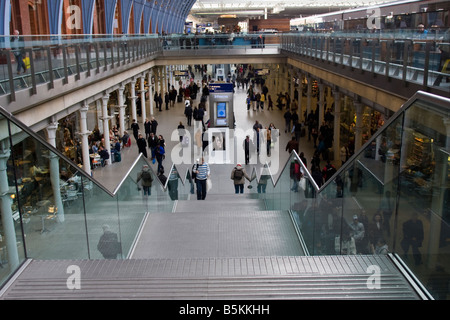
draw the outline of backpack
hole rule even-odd
[[[143,171],[141,177],[142,175],[142,179],[148,181],[150,180],[151,181],[153,180],[150,172],[148,171]]]
[[[234,173],[234,178],[235,180],[239,180],[244,176],[243,171],[244,170],[240,170],[236,169]]]

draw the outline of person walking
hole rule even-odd
[[[151,195],[151,190],[153,179],[152,174],[148,165],[143,165],[142,170],[142,171],[138,173],[137,180],[138,184],[141,180],[141,184],[143,189],[143,194],[149,196]]]
[[[418,212],[413,212],[410,220],[404,222],[402,227],[403,231],[403,238],[400,243],[403,250],[405,259],[407,259],[407,255],[410,247],[411,247],[415,264],[416,265],[422,264],[422,257],[419,249],[422,245],[424,238],[424,232],[423,225],[422,221],[418,219]]]
[[[138,136],[137,143],[138,149],[138,153],[142,153],[145,158],[147,158],[147,143],[145,139],[142,134],[139,134]]]
[[[151,159],[153,162],[154,164],[156,155],[155,151],[159,141],[155,134],[152,131],[148,139],[148,147],[150,148],[151,154]]]
[[[197,200],[205,200],[207,192],[207,183],[206,185],[207,180],[210,176],[210,169],[209,165],[205,162],[203,157],[202,156],[201,161],[197,166],[196,169],[196,178],[197,196]]]
[[[251,180],[245,170],[239,162],[233,169],[231,173],[231,178],[234,182],[235,192],[236,194],[245,192],[244,191],[244,187],[245,181],[246,178],[249,182]]]
[[[98,245],[97,243],[97,248],[102,255],[106,259],[116,259],[118,254],[122,252],[121,248],[121,244],[118,239],[118,235],[110,229],[109,225],[102,225],[103,233],[99,240]]]
[[[294,149],[298,154],[299,150],[299,144],[294,135],[291,140],[287,143],[285,150],[290,154]]]
[[[284,113],[285,125],[285,133],[290,133],[291,129],[291,121],[292,115],[289,109]]]
[[[17,74],[20,74],[22,69],[24,74],[27,70],[27,68],[24,61],[24,55],[25,53],[23,45],[24,42],[22,37],[18,34],[20,34],[18,30],[14,30],[14,36],[11,38],[13,53],[15,57],[17,64]]]
[[[187,119],[187,125],[190,126],[191,126],[192,122],[193,110],[191,105],[189,101],[187,99],[184,113]]]
[[[156,119],[153,116],[151,119],[151,132],[155,135],[156,135],[158,123]]]
[[[251,140],[249,135],[247,135],[243,143],[243,147],[245,155],[245,164],[248,165],[250,160],[250,154],[254,152],[255,147],[252,140]]]
[[[151,131],[151,123],[146,117],[144,124],[145,133],[146,137],[144,138],[148,139],[150,135]]]
[[[132,122],[131,127],[133,131],[133,135],[136,141],[138,140],[139,136],[139,130],[140,128],[137,122],[136,123],[136,119],[133,119]]]
[[[159,141],[155,151],[156,160],[158,163],[157,171],[159,172],[164,168],[162,163],[165,157],[165,150],[163,140],[162,142],[160,138]]]

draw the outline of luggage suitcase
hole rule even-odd
[[[181,102],[182,101],[182,97],[183,96],[179,95],[177,97],[177,102]]]
[[[114,159],[115,157],[115,162],[121,162],[121,153],[119,152],[115,152],[115,156]]]

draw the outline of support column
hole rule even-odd
[[[320,93],[319,102],[319,112],[318,127],[320,127],[322,123],[324,118],[325,108],[325,85],[323,84],[319,84],[319,95]]]
[[[140,92],[139,90],[141,97],[141,105],[142,119],[141,117],[142,123],[142,127],[144,128],[145,119],[147,118],[146,110],[146,106],[145,93],[146,93],[145,86],[145,75],[142,75],[140,78]]]
[[[354,102],[354,104],[356,111],[356,115],[355,136],[355,148],[354,152],[356,153],[361,148],[362,144],[362,140],[363,122],[363,107],[362,103],[357,101],[358,102]]]
[[[164,87],[163,85],[162,96],[164,100],[165,93],[168,91],[167,85],[168,87],[168,80],[167,71],[167,67],[165,66],[161,67],[163,68],[163,83]]]
[[[341,114],[340,107],[341,97],[340,92],[336,89],[334,93],[334,122],[333,127],[334,131],[333,140],[333,144],[334,158],[335,160],[339,159],[340,151],[340,118]]]
[[[54,198],[54,202],[57,209],[57,213],[58,221],[62,222],[65,221],[64,211],[64,207],[62,202],[60,186],[60,174],[59,157],[50,151],[49,156],[49,167],[50,181],[52,186],[52,190]],[[48,143],[56,148],[56,133],[58,128],[58,124],[56,120],[53,120],[51,124],[46,128],[48,138],[47,139]]]
[[[102,99],[102,110],[103,130],[104,135],[103,133],[104,138],[105,148],[108,152],[110,156],[108,160],[105,161],[108,165],[112,163],[111,159],[112,157],[111,151],[111,147],[109,133],[109,121],[110,117],[108,112],[108,108],[109,94],[105,94]]]
[[[290,75],[291,75],[288,81],[290,85],[290,89],[289,93],[292,100],[293,101],[294,101],[295,93],[295,82],[294,78],[295,69],[291,70]],[[298,100],[297,102],[297,107],[298,105]],[[266,98],[267,100],[267,97]]]
[[[160,67],[158,68],[158,72],[159,78],[158,76],[159,84],[159,89],[158,91],[162,98],[164,97],[164,85],[163,76],[162,67]]]
[[[307,113],[306,113],[308,116],[311,110],[311,106],[312,92],[312,79],[311,77],[307,77],[307,83],[308,81],[307,88]]]
[[[100,132],[103,132],[102,112],[102,105],[100,100],[97,100],[96,103],[96,118],[97,126]]]
[[[135,88],[136,81],[134,78],[130,83],[130,97],[129,97],[131,100],[131,111],[132,117],[131,122],[134,118],[135,119],[137,123],[138,118],[137,120],[136,102],[136,97],[137,99]]]
[[[8,178],[7,173],[7,162],[10,157],[9,143],[5,140],[0,143],[0,188],[1,218],[6,246],[8,262],[11,270],[16,269],[19,265],[19,258],[17,244],[16,232],[15,232],[13,216],[11,205],[11,200],[9,192]]]
[[[85,102],[84,106],[80,109],[80,134],[82,143],[81,144],[82,151],[83,167],[84,171],[90,176],[91,175],[91,171],[89,151],[89,144],[88,137],[91,133],[87,128],[87,113],[89,109],[89,105]]]
[[[152,80],[152,70],[150,70],[148,74],[149,94],[150,111],[150,115],[153,116],[154,114],[154,96]]]
[[[304,104],[303,101],[303,75],[301,72],[299,75],[299,92],[298,109],[298,113],[300,117],[302,116],[304,112],[303,111]]]
[[[125,88],[122,84],[117,91],[118,98],[119,116],[119,131],[120,137],[122,137],[124,133],[125,129],[125,108],[126,108],[124,96],[124,92]]]

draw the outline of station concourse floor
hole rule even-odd
[[[277,166],[271,166],[271,170],[278,167],[278,171],[271,171],[274,176],[275,182],[290,156],[285,149],[293,134],[285,132],[285,125],[283,115],[287,109],[280,110],[275,105],[273,110],[267,110],[267,101],[263,111],[247,111],[246,101],[247,89],[236,87],[233,100],[236,126],[236,130],[241,129],[245,131],[252,128],[257,119],[265,129],[272,122],[279,131],[280,137]],[[172,132],[176,130],[180,120],[194,138],[194,120],[192,126],[188,128],[184,110],[185,106],[184,102],[175,102],[175,106],[166,111],[164,103],[161,111],[154,109],[150,115],[149,101],[147,101],[147,119],[153,117],[158,121],[157,135],[162,135],[166,143],[166,157],[163,163],[167,176],[172,165],[170,152],[178,141],[171,141]],[[113,163],[104,167],[96,168],[92,171],[92,176],[109,190],[113,192],[138,155],[137,146],[131,131],[127,128],[132,140],[131,147],[122,149],[122,161],[118,163]],[[233,161],[227,164],[210,164],[212,187],[210,193],[234,193],[233,183],[230,179],[231,171],[237,162]],[[299,154],[303,151],[307,161],[307,166],[310,171],[310,162],[314,152],[313,143],[307,136],[299,138]],[[179,173],[184,178],[186,171],[191,169],[196,157],[193,145],[191,149],[191,164],[176,164]],[[245,166],[246,171],[250,176],[254,167],[258,173],[263,163],[252,164],[252,159],[250,164],[241,163]],[[193,102],[193,107],[199,106],[200,98],[200,93]],[[144,119],[138,117],[138,123],[142,132]],[[157,164],[152,164],[150,159],[148,159],[153,171],[157,173]],[[209,118],[209,109],[205,117],[205,123]],[[275,92],[269,92],[273,97],[277,97]],[[321,168],[326,164],[322,159]],[[339,168],[338,164],[334,162],[335,166]],[[256,87],[257,92],[261,89]]]

